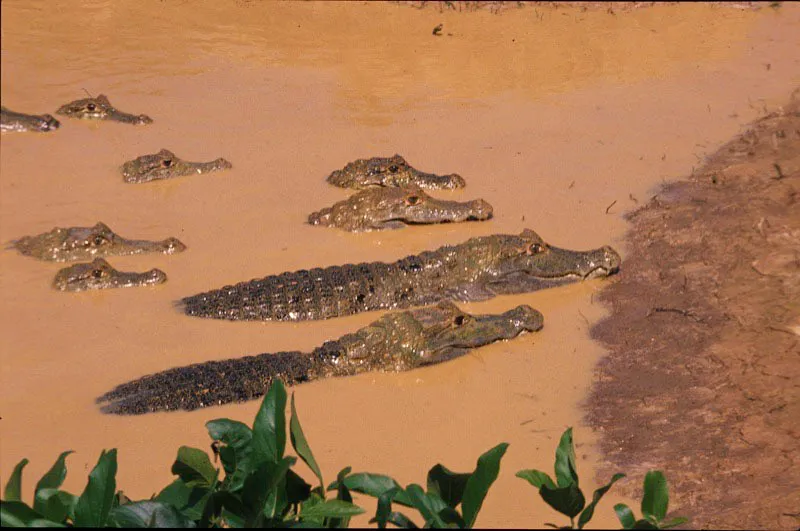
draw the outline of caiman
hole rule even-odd
[[[428,305],[444,300],[467,301],[485,300],[501,294],[529,292],[589,278],[608,276],[618,271],[622,259],[611,246],[582,252],[557,248],[546,243],[533,230],[525,230],[519,235],[494,235],[473,238],[459,245],[450,245],[404,258],[392,263],[376,262],[318,268],[274,275],[184,298],[178,303],[187,315],[233,320],[262,320],[295,321],[323,319],[354,314],[365,311]]]
[[[12,111],[5,107],[0,107],[0,131],[7,132],[47,132],[57,130],[60,126],[60,122],[49,114],[35,115],[20,113]]]
[[[183,160],[167,149],[162,149],[157,154],[144,155],[123,164],[120,170],[126,183],[142,183],[173,178],[193,174],[202,174],[232,168],[232,164],[222,157],[210,162],[192,162]]]
[[[80,292],[78,291],[144,286],[164,283],[167,279],[166,273],[158,269],[152,269],[144,273],[126,272],[119,271],[102,258],[97,258],[89,263],[78,263],[62,269],[56,274],[53,284],[54,288],[61,291]]]
[[[92,120],[107,120],[136,125],[150,124],[154,121],[148,116],[143,114],[137,115],[126,113],[118,110],[111,104],[107,96],[101,94],[96,97],[87,98],[76,100],[61,106],[55,113],[73,118]]]
[[[415,187],[381,188],[363,190],[332,206],[311,214],[308,219],[309,224],[334,227],[353,232],[387,229],[398,229],[410,224],[424,224],[486,220],[492,217],[493,210],[490,204],[481,199],[466,202],[448,201],[436,199]]]
[[[175,238],[168,238],[162,241],[132,240],[124,238],[118,235],[102,222],[98,222],[94,227],[85,227],[55,228],[48,232],[33,236],[26,236],[10,243],[22,254],[42,260],[59,262],[89,260],[95,257],[127,255],[147,253],[158,253],[169,254],[184,251],[187,247]]]
[[[364,328],[333,341],[328,341],[310,353],[284,352],[202,363],[164,371],[118,386],[98,399],[105,413],[134,414],[177,409],[192,410],[207,406],[246,401],[263,395],[277,378],[288,385],[330,377],[348,376],[370,371],[405,371],[449,360],[466,354],[473,349],[501,340],[513,339],[523,332],[539,331],[543,325],[543,315],[525,304],[498,315],[469,315],[450,302],[443,302],[436,306],[387,314]]]
[[[391,157],[375,157],[368,159],[359,159],[346,165],[343,169],[332,172],[327,178],[327,182],[338,187],[360,189],[377,186],[384,187],[400,187],[412,185],[427,189],[450,189],[463,188],[466,184],[463,178],[458,174],[440,175],[422,172],[410,166],[402,156],[397,154]]]

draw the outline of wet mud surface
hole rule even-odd
[[[657,465],[666,471],[679,513],[690,516],[692,526],[700,528],[795,529],[800,523],[800,423],[800,169],[800,92],[794,92],[791,102],[754,122],[745,132],[721,147],[692,176],[664,187],[646,206],[631,213],[625,274],[599,295],[613,310],[591,333],[610,350],[597,368],[597,379],[586,405],[590,424],[600,432],[600,446],[613,469],[644,471]]]

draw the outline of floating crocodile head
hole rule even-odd
[[[59,128],[60,122],[50,114],[38,115],[31,115],[12,111],[4,107],[0,107],[0,130],[4,132],[46,132],[53,131]]]
[[[136,125],[149,124],[153,121],[149,116],[143,114],[139,115],[129,114],[118,110],[111,105],[107,96],[101,94],[96,97],[81,99],[73,101],[62,106],[55,112],[73,118],[95,120],[109,120]]]
[[[327,179],[328,183],[339,187],[360,189],[377,186],[386,187],[399,187],[412,185],[427,189],[450,189],[463,188],[466,184],[463,178],[457,174],[443,175],[422,172],[410,166],[401,155],[395,155],[391,157],[375,157],[368,159],[359,159],[346,165],[343,169],[334,171]]]
[[[127,287],[133,287],[160,284],[166,282],[167,278],[165,273],[158,269],[152,269],[144,273],[124,272],[117,270],[102,258],[97,258],[90,263],[78,263],[60,270],[56,275],[52,286],[57,290],[74,292],[92,290]]]
[[[192,162],[181,159],[169,150],[163,149],[156,154],[144,155],[123,164],[121,170],[125,183],[142,183],[157,180],[167,179],[194,174],[202,174],[232,168],[232,164],[222,157],[210,162]]]
[[[335,227],[354,232],[394,228],[401,228],[407,224],[426,224],[475,220],[485,220],[492,217],[492,206],[482,199],[466,202],[447,201],[435,199],[416,187],[403,188],[380,188],[364,190],[330,207],[311,214],[308,219],[309,224]]]
[[[59,262],[85,260],[100,256],[110,256],[149,253],[171,254],[185,250],[186,246],[174,237],[162,241],[130,240],[118,235],[102,222],[98,222],[94,227],[55,228],[51,231],[34,236],[27,236],[12,242],[12,246],[24,255],[42,260]]]

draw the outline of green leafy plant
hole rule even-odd
[[[555,482],[547,473],[534,469],[520,470],[516,476],[527,481],[532,485],[539,489],[539,493],[543,500],[554,509],[570,518],[570,525],[565,528],[574,529],[576,525],[575,517],[578,517],[577,528],[582,529],[592,518],[596,505],[616,481],[626,476],[620,473],[613,475],[609,483],[595,491],[592,497],[592,501],[587,505],[585,496],[579,487],[579,480],[576,467],[575,456],[572,433],[572,428],[568,428],[562,435],[556,451],[555,462]],[[556,524],[546,523],[548,527],[558,528]]]
[[[643,497],[641,504],[641,512],[645,518],[637,520],[632,511],[627,505],[619,503],[613,507],[624,529],[668,529],[683,524],[689,520],[684,517],[676,517],[666,521],[664,520],[668,511],[669,499],[667,480],[661,471],[649,471],[644,478]]]
[[[375,516],[369,523],[377,523],[380,529],[384,529],[389,523],[402,528],[414,528],[418,527],[407,515],[393,509],[392,504],[413,508],[423,517],[424,527],[441,528],[449,527],[472,528],[489,489],[499,474],[500,462],[509,444],[502,443],[481,455],[473,473],[454,473],[439,463],[428,471],[426,490],[417,484],[410,484],[404,489],[393,479],[387,476],[368,473],[350,474],[350,469],[343,470],[336,481],[329,486],[329,490],[339,490],[343,488],[377,498],[378,502]]]

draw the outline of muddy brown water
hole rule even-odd
[[[85,93],[105,93],[120,110],[151,115],[156,122],[144,127],[65,120],[55,134],[3,135],[0,144],[0,240],[102,220],[124,236],[156,239],[175,235],[190,247],[182,255],[119,257],[111,263],[124,270],[164,269],[170,281],[159,287],[78,294],[58,293],[49,287],[58,265],[31,260],[8,250],[0,252],[1,421],[0,480],[5,482],[14,464],[27,456],[26,495],[61,450],[73,449],[65,488],[80,492],[101,448],[120,448],[118,484],[132,498],[147,497],[170,481],[169,467],[180,444],[207,448],[205,421],[223,416],[251,422],[259,401],[192,412],[126,417],[101,416],[93,400],[116,384],[173,366],[271,351],[307,349],[373,321],[379,313],[308,323],[235,323],[184,317],[170,303],[187,295],[272,273],[356,261],[389,260],[474,236],[534,229],[555,245],[580,249],[619,244],[626,226],[620,214],[649,198],[660,182],[683,175],[745,123],[783,99],[798,79],[798,5],[752,11],[698,5],[660,6],[620,14],[537,8],[455,13],[385,4],[219,2],[201,5],[150,1],[80,2],[6,1],[2,3],[2,103],[15,110],[44,114]],[[587,330],[605,311],[592,297],[605,281],[593,282],[462,306],[468,311],[495,312],[526,302],[544,312],[546,329],[439,366],[404,374],[372,374],[299,386],[294,392],[306,434],[328,481],[343,467],[390,474],[404,484],[424,482],[426,470],[439,461],[459,472],[473,469],[477,455],[500,442],[511,443],[497,481],[477,522],[483,526],[529,527],[557,519],[513,473],[523,468],[551,469],[555,443],[566,426],[576,426],[580,472],[587,487],[594,488],[595,437],[582,423],[580,407],[603,349],[588,339]],[[467,189],[436,195],[460,199],[483,197],[496,208],[493,221],[354,235],[303,224],[308,213],[348,196],[323,181],[327,174],[356,158],[398,152],[422,170],[461,173],[468,181]],[[164,148],[192,161],[225,157],[235,165],[232,171],[141,185],[124,184],[117,168],[123,161]],[[594,517],[599,525],[614,525],[611,495]],[[444,36],[430,33],[441,22]]]

